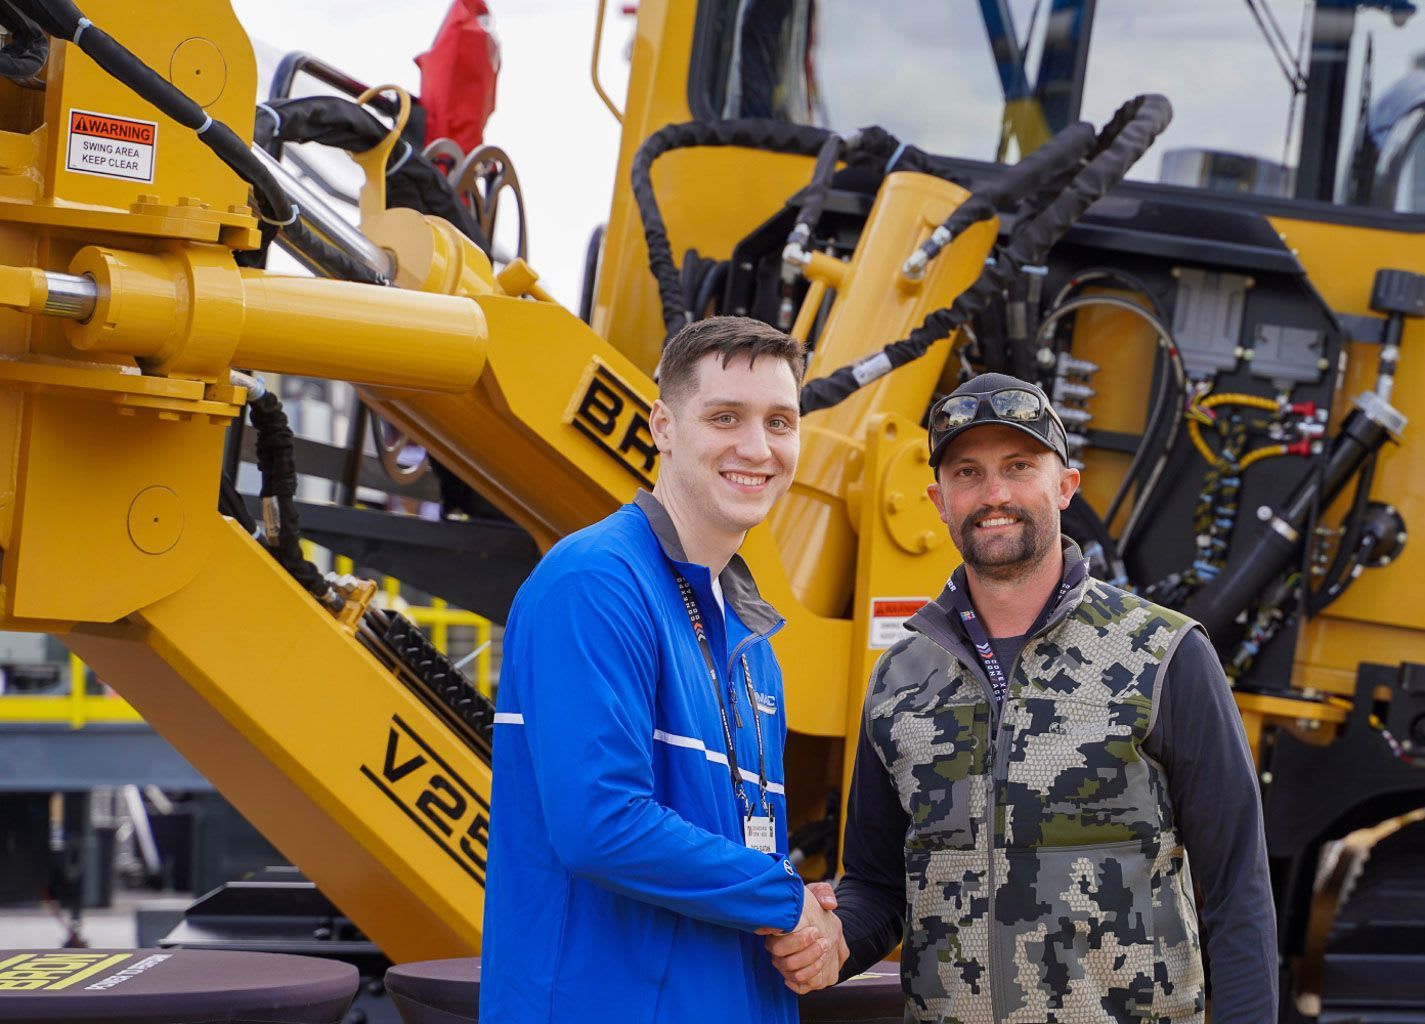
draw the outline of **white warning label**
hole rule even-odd
[[[69,138],[66,168],[70,171],[143,182],[152,182],[156,149],[157,123],[71,109],[69,119]]]
[[[871,648],[881,649],[891,647],[901,640],[913,634],[905,626],[906,621],[930,600],[924,597],[901,597],[897,598],[873,598],[868,643]]]

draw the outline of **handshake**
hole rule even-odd
[[[768,928],[759,929],[774,963],[790,989],[800,995],[835,984],[850,952],[843,938],[841,922],[833,912],[837,904],[833,888],[829,883],[814,883],[805,888],[802,913],[794,929],[790,932],[780,933]]]

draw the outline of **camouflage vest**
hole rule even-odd
[[[911,819],[906,842],[907,919],[902,958],[908,1021],[1059,1024],[1109,1021],[1202,1022],[1205,997],[1193,890],[1164,775],[1141,748],[1152,726],[1158,671],[1195,622],[1091,578],[1067,595],[1044,629],[1029,639],[1014,666],[1002,715],[992,716],[987,687],[973,653],[937,605],[927,606],[912,624],[922,632],[887,652],[874,673],[867,703],[869,734]]]

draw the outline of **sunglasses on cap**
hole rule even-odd
[[[933,411],[930,422],[931,430],[937,435],[960,428],[976,420],[984,403],[988,402],[995,418],[1009,422],[1030,424],[1048,416],[1062,427],[1057,415],[1042,394],[1036,391],[1017,387],[1008,387],[987,393],[946,397]]]

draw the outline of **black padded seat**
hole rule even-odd
[[[884,961],[834,987],[810,993],[799,1000],[800,1019],[803,1024],[901,1024],[904,1018],[905,998],[901,987],[900,964],[892,961]]]
[[[478,957],[401,964],[389,968],[385,980],[386,990],[405,1024],[469,1024],[478,1020],[480,965]],[[901,1024],[904,1002],[898,963],[884,962],[834,988],[810,994],[799,1001],[802,1024]]]
[[[467,1024],[478,1019],[480,972],[480,959],[472,957],[418,962],[395,965],[388,969],[385,978],[385,987],[404,1024]]]
[[[85,950],[0,950],[0,1022],[105,1022],[109,1024],[339,1024],[356,992],[360,977],[356,967],[342,962],[292,955],[183,949]]]

